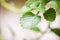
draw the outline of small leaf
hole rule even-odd
[[[60,9],[60,1],[57,1],[57,4]]]
[[[40,29],[38,27],[34,26],[33,26],[29,29],[36,32],[40,32]]]
[[[45,5],[39,5],[39,7],[37,9],[38,11],[43,12],[45,11]]]
[[[56,16],[56,13],[54,9],[52,8],[50,8],[46,11],[45,12],[43,15],[45,19],[51,22],[55,20]]]
[[[57,2],[55,1],[51,1],[47,4],[50,5],[51,5],[51,6],[56,8],[57,6]]]
[[[60,1],[56,0],[55,1],[51,1],[47,4],[50,5],[57,11],[60,10]]]
[[[37,16],[31,12],[28,12],[24,14],[21,18],[21,24],[23,28],[31,28],[29,27],[34,26],[38,24],[41,18],[40,16]]]
[[[59,36],[60,36],[60,29],[51,29],[51,31],[52,31]]]
[[[42,4],[46,5],[47,3],[51,1],[52,0],[39,0],[41,4]]]
[[[57,10],[60,10],[60,1],[57,1],[57,6],[58,6]]]
[[[28,1],[24,4],[29,7],[35,0],[27,0]]]
[[[25,4],[26,7],[29,7],[29,9],[33,9],[34,10],[39,6],[40,2],[35,0],[28,0]]]
[[[40,4],[40,2],[38,1],[34,2],[29,6],[32,8],[37,8]]]

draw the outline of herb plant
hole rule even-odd
[[[36,32],[40,32],[42,31],[38,28],[37,24],[38,25],[41,20],[42,17],[38,14],[40,14],[42,12],[44,19],[47,19],[45,20],[49,22],[48,28],[49,26],[49,29],[57,35],[60,36],[60,29],[56,28],[54,29],[50,28],[50,23],[54,21],[57,15],[60,14],[60,0],[27,0],[25,4],[21,9],[20,11],[18,8],[17,8],[8,4],[3,0],[0,0],[1,5],[10,10],[15,12],[19,12],[22,11],[23,13],[22,18],[21,16],[20,22],[21,26],[25,29],[28,29]],[[46,6],[48,3],[51,7],[50,8],[46,10]],[[33,13],[33,10],[36,10],[37,12],[38,13]],[[12,8],[12,9],[11,10],[11,8]],[[2,39],[1,38],[1,40],[2,40]]]
[[[23,7],[22,9],[23,13],[23,14],[20,20],[22,22],[20,22],[22,27],[26,29],[32,30],[36,32],[40,32],[40,30],[37,26],[40,21],[42,17],[37,14],[40,14],[40,12],[44,12],[43,13],[44,20],[45,19],[49,22],[49,26],[48,26],[50,30],[57,34],[59,37],[60,35],[60,29],[57,28],[55,29],[50,28],[50,23],[54,21],[56,17],[56,15],[59,14],[60,6],[60,1],[58,0],[27,0],[27,1]],[[50,8],[46,10],[46,5],[49,4],[53,6],[51,7]],[[38,13],[34,13],[31,11],[36,10],[37,12]],[[58,12],[59,13],[57,13],[57,12]]]

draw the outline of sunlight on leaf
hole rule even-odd
[[[31,12],[28,12],[24,14],[21,18],[21,24],[23,28],[31,28],[31,27],[36,25],[40,22],[41,18],[40,16],[37,16]]]

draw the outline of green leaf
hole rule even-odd
[[[40,29],[38,27],[34,26],[33,26],[29,29],[36,32],[40,32]]]
[[[46,11],[45,11],[43,15],[45,19],[51,22],[55,20],[56,16],[56,13],[54,9],[52,8],[50,8]]]
[[[35,3],[35,0],[26,0],[28,1],[24,4],[29,7],[34,1]]]
[[[58,10],[60,10],[60,1],[57,1]]]
[[[39,5],[39,7],[37,9],[38,11],[43,12],[45,11],[45,5]]]
[[[41,4],[42,4],[46,5],[47,3],[51,1],[52,0],[39,0]]]
[[[54,29],[52,29],[50,30],[59,36],[60,36],[60,29],[56,29],[58,28]]]
[[[31,12],[28,12],[24,14],[21,18],[21,22],[20,22],[23,28],[31,28],[33,26],[37,25],[40,21],[41,17],[39,16],[37,16]]]
[[[25,4],[26,7],[30,7],[29,8],[34,10],[35,9],[40,5],[40,2],[35,0],[28,0]]]
[[[22,14],[23,13],[25,13],[33,10],[35,9],[25,6],[21,9]]]
[[[32,8],[37,8],[40,4],[40,2],[38,1],[34,2],[29,6]]]
[[[57,2],[55,1],[51,1],[47,4],[49,5],[53,5],[51,6],[57,7]]]
[[[51,1],[47,4],[50,5],[54,8],[55,8],[56,11],[59,11],[60,9],[60,1]]]

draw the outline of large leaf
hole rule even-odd
[[[49,8],[48,10],[43,13],[45,14],[43,14],[45,19],[51,22],[55,20],[56,16],[56,13],[54,9],[53,8]]]
[[[51,29],[51,31],[52,31],[59,36],[60,36],[60,29]]]
[[[40,16],[37,16],[31,12],[28,12],[24,14],[21,18],[21,24],[23,28],[32,28],[30,27],[34,26],[38,24],[41,18]]]
[[[29,7],[29,10],[33,9],[34,11],[40,4],[40,2],[35,0],[28,0],[25,4],[26,7]],[[28,10],[28,9],[27,8],[27,10]]]

